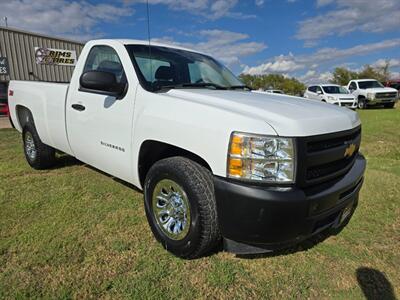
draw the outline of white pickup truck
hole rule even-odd
[[[366,109],[369,105],[382,105],[386,108],[393,108],[399,96],[397,90],[393,88],[388,87],[384,87],[379,81],[372,79],[360,79],[356,80],[353,80],[348,83],[347,89],[354,95],[357,100],[358,108],[362,109]]]
[[[182,258],[196,258],[204,255],[222,241],[226,250],[236,253],[254,253],[268,251],[292,245],[330,228],[341,228],[348,222],[357,204],[359,191],[362,185],[366,162],[360,153],[361,125],[357,113],[337,107],[290,96],[252,93],[228,70],[208,55],[177,47],[132,40],[97,40],[86,43],[69,84],[39,82],[11,81],[9,87],[9,99],[12,122],[22,134],[25,155],[29,164],[36,169],[48,168],[56,163],[56,151],[63,152],[116,177],[133,184],[144,191],[144,205],[149,224],[155,236],[167,250]]]

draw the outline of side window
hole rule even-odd
[[[118,55],[114,49],[108,46],[94,46],[90,51],[85,64],[84,68],[84,72],[89,71],[101,71],[106,72],[113,73],[116,77],[117,82],[119,83],[123,80],[125,80],[125,76],[122,64],[118,56]]]
[[[309,86],[309,91],[313,92],[314,94],[316,91],[316,86],[311,86],[310,88]]]
[[[348,87],[352,90],[357,90],[357,87],[355,82],[351,82],[350,86]]]

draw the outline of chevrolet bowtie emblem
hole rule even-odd
[[[356,145],[352,143],[353,144],[351,144],[346,148],[344,153],[344,157],[351,157],[355,151],[356,149]]]

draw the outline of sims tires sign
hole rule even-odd
[[[8,62],[6,57],[0,57],[0,75],[8,75],[9,73],[8,66]]]
[[[58,49],[39,47],[35,47],[35,59],[37,64],[46,65],[50,65],[71,66],[75,66],[76,62],[76,51]]]

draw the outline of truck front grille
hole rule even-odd
[[[318,184],[338,178],[346,174],[354,164],[356,157],[358,153],[361,140],[361,126],[354,129],[347,131],[298,139],[297,143],[298,147],[298,156],[297,181],[299,186],[309,186]]]
[[[392,99],[397,97],[397,93],[395,92],[386,92],[384,93],[376,93],[376,99]]]

